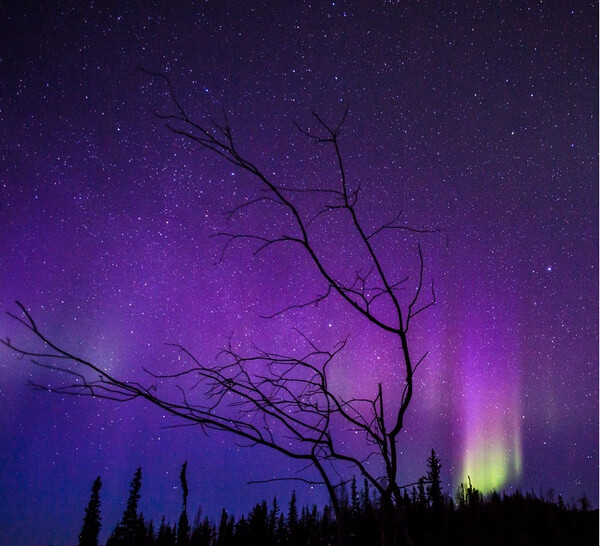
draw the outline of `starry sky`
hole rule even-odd
[[[323,291],[323,283],[299,253],[281,247],[253,256],[253,244],[235,244],[219,264],[222,242],[209,236],[224,229],[283,230],[290,220],[276,211],[247,209],[228,225],[224,213],[258,195],[255,182],[246,174],[174,136],[150,112],[171,109],[163,82],[136,71],[137,66],[168,74],[181,101],[198,120],[225,110],[243,152],[283,185],[330,187],[337,183],[333,151],[308,141],[293,125],[311,126],[311,109],[334,124],[349,101],[350,109],[340,141],[350,184],[362,184],[358,213],[370,230],[399,214],[403,225],[447,230],[449,242],[429,235],[422,238],[427,278],[435,278],[437,305],[417,318],[410,335],[415,353],[431,351],[415,382],[415,395],[400,443],[400,483],[412,482],[424,472],[426,456],[433,446],[442,458],[444,489],[449,494],[468,474],[482,490],[519,488],[576,499],[585,491],[597,507],[598,457],[598,7],[596,2],[498,1],[214,2],[17,2],[3,8],[0,65],[0,302],[3,310],[16,311],[15,300],[24,302],[49,337],[121,377],[143,379],[142,367],[171,372],[181,364],[165,342],[181,343],[204,361],[211,361],[230,335],[242,345],[252,342],[283,351],[297,348],[294,326],[326,345],[349,336],[348,347],[332,371],[332,382],[343,396],[371,396],[380,380],[393,400],[401,384],[395,343],[335,299],[268,320],[260,318],[287,304],[303,303]],[[284,504],[295,486],[301,502],[325,503],[323,488],[284,484],[245,485],[248,480],[290,475],[299,467],[262,448],[244,449],[222,434],[202,435],[197,429],[167,428],[175,422],[149,406],[59,396],[30,390],[27,380],[50,385],[57,378],[4,350],[0,354],[0,500],[0,543],[25,544],[76,540],[94,477],[102,476],[103,538],[114,527],[124,508],[129,483],[138,465],[144,469],[141,508],[148,517],[175,520],[180,510],[179,469],[188,460],[189,507],[215,517],[223,506],[237,515],[276,493]],[[319,227],[320,247],[342,272],[353,272],[358,258],[343,217],[334,215]],[[399,278],[415,273],[417,238],[382,237],[377,248],[387,268]],[[1,316],[1,336],[27,342],[27,336],[7,316]],[[361,450],[349,434],[347,448]]]

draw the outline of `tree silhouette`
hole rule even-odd
[[[99,493],[101,488],[101,480],[99,475],[93,483],[92,490],[89,502],[85,510],[85,515],[82,529],[79,538],[79,546],[97,546],[98,542],[98,537],[101,526],[100,503]]]
[[[156,546],[172,546],[176,544],[176,536],[174,530],[165,522],[165,518],[163,516],[156,540]],[[107,546],[111,546],[108,543]]]
[[[229,516],[225,509],[223,509],[221,515],[218,531],[217,546],[226,546],[231,543],[234,533],[234,520],[233,516]]]
[[[298,525],[298,515],[296,495],[295,491],[292,491],[292,495],[290,501],[288,509],[287,524],[289,536],[293,541],[296,536],[296,532]]]
[[[182,486],[183,504],[182,512],[177,527],[177,546],[186,546],[188,543],[190,530],[189,521],[187,515],[187,498],[189,493],[186,475],[187,461],[183,463],[180,475],[180,481]]]
[[[124,402],[141,399],[182,420],[198,425],[203,431],[216,430],[232,434],[252,445],[263,445],[304,464],[318,474],[319,480],[300,477],[287,478],[326,486],[338,524],[338,541],[343,542],[343,519],[338,492],[344,481],[341,475],[358,472],[378,494],[393,523],[402,504],[401,486],[398,482],[398,441],[413,394],[414,375],[428,353],[415,358],[410,349],[408,333],[416,317],[436,303],[433,280],[426,291],[424,256],[420,244],[415,244],[416,272],[400,275],[382,259],[383,248],[390,243],[389,237],[440,233],[444,230],[417,229],[399,222],[400,217],[373,226],[362,220],[357,206],[362,186],[348,179],[339,141],[348,112],[347,106],[337,124],[331,126],[313,111],[313,128],[297,128],[313,142],[330,147],[340,177],[335,187],[293,187],[276,181],[239,150],[226,115],[223,123],[193,121],[174,92],[170,80],[163,75],[152,74],[165,80],[175,111],[155,116],[165,121],[167,129],[251,175],[256,184],[256,194],[229,212],[230,217],[252,207],[267,207],[256,214],[285,212],[287,227],[270,235],[224,232],[216,234],[224,241],[222,257],[233,244],[243,241],[256,245],[255,254],[282,245],[290,245],[305,255],[312,271],[322,280],[322,292],[299,303],[294,302],[268,315],[272,317],[297,309],[308,308],[336,295],[360,319],[389,335],[398,348],[396,372],[405,380],[400,386],[379,384],[371,397],[344,399],[330,386],[330,369],[338,360],[348,341],[342,339],[329,348],[320,347],[299,329],[289,355],[258,348],[247,354],[235,348],[231,341],[219,352],[217,364],[202,363],[187,347],[172,345],[188,365],[177,373],[161,374],[145,370],[151,378],[175,381],[182,397],[175,399],[161,393],[156,385],[145,385],[113,376],[99,363],[90,362],[57,345],[42,332],[27,309],[17,301],[22,316],[8,313],[47,346],[39,352],[2,339],[3,344],[21,355],[30,356],[35,363],[64,375],[68,381],[49,390],[56,393],[101,398]],[[340,261],[331,245],[320,244],[319,224],[332,216],[346,224],[347,240],[356,246],[351,255],[358,261],[347,270],[339,270]],[[351,452],[341,438],[350,429],[362,440],[366,450]],[[33,386],[48,392],[49,388],[32,382]],[[193,398],[189,390],[196,385]]]
[[[198,517],[194,523],[194,527],[191,533],[189,542],[190,546],[210,546],[215,544],[216,531],[209,519],[206,516],[201,523]]]
[[[280,509],[277,500],[276,495],[273,499],[271,508],[268,515],[268,526],[269,536],[273,537],[273,541],[275,541],[277,526],[278,517],[280,513]]]
[[[598,543],[598,511],[576,503],[566,506],[560,496],[556,502],[543,496],[537,497],[533,491],[524,495],[518,490],[511,495],[494,492],[487,496],[479,495],[470,482],[461,489],[463,500],[456,509],[451,498],[442,496],[440,510],[428,508],[424,484],[426,479],[422,477],[413,489],[414,493],[412,501],[404,488],[403,508],[406,512],[410,538],[401,543],[417,546],[429,546],[441,544],[459,544],[467,546],[529,544],[549,546],[586,546]],[[275,501],[269,511],[266,500],[255,504],[248,514],[244,514],[236,521],[223,510],[218,534],[213,523],[206,517],[201,521],[201,510],[196,514],[188,546],[331,546],[335,534],[329,505],[325,505],[321,512],[315,505],[298,507],[296,493],[292,493],[286,519]],[[376,521],[385,516],[386,508],[376,494],[367,504],[344,503],[344,510],[351,510],[351,518],[346,537],[351,545],[388,545],[387,538]],[[138,516],[138,540],[130,543],[148,546],[178,546],[177,525],[171,525],[163,518],[157,535],[152,521],[146,523],[142,516]],[[436,456],[428,458],[428,467],[432,460],[440,462]],[[363,489],[360,496],[369,498]]]
[[[427,479],[429,483],[427,487],[427,492],[428,500],[433,509],[440,509],[443,503],[441,480],[440,477],[440,472],[442,467],[440,458],[436,454],[434,449],[432,449],[431,454],[427,460],[427,468],[428,466]]]
[[[468,483],[466,487],[464,483],[461,483],[459,487],[456,495],[459,507],[464,509],[465,508],[469,508],[474,509],[478,505],[481,500],[481,495],[478,489],[475,488],[472,484],[470,475],[468,478]],[[516,497],[520,496],[520,492],[517,492]]]
[[[360,509],[360,497],[357,486],[356,476],[353,476],[351,483],[350,493],[351,501],[351,510],[353,514],[357,514]]]
[[[267,544],[272,541],[270,531],[268,510],[266,501],[264,501],[255,505],[248,515],[248,524],[249,544]]]
[[[115,529],[106,546],[134,546],[141,543],[143,536],[143,520],[140,516],[137,511],[140,494],[142,475],[141,468],[138,468],[135,473],[130,486],[130,491],[125,511],[121,520]]]

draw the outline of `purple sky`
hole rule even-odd
[[[139,66],[169,74],[182,101],[200,118],[226,109],[236,136],[247,155],[283,184],[328,186],[336,183],[334,156],[301,136],[291,122],[309,125],[311,108],[334,122],[348,100],[351,108],[340,142],[351,184],[362,183],[361,217],[371,229],[402,211],[401,221],[410,226],[448,229],[450,245],[429,235],[423,242],[428,276],[435,278],[439,303],[410,328],[415,353],[429,349],[402,438],[401,484],[422,475],[432,446],[442,457],[445,491],[450,493],[466,472],[485,489],[485,475],[502,475],[501,489],[531,488],[577,498],[584,491],[598,505],[598,115],[598,10],[596,2],[450,2],[377,1],[268,3],[219,1],[170,3],[46,2],[26,7],[18,3],[5,9],[0,64],[0,302],[3,310],[15,310],[14,300],[22,300],[51,338],[125,378],[142,378],[141,368],[176,370],[179,363],[164,342],[180,342],[202,359],[213,359],[228,336],[282,350],[295,348],[294,325],[326,344],[350,335],[349,346],[331,378],[341,393],[370,395],[381,380],[392,395],[399,379],[394,366],[395,346],[336,300],[269,321],[259,318],[286,304],[306,301],[324,290],[302,256],[284,249],[252,257],[252,246],[236,245],[218,265],[221,243],[209,235],[228,227],[223,213],[257,194],[251,178],[171,135],[149,112],[170,107],[160,82],[133,72]],[[102,476],[103,538],[123,511],[129,483],[137,466],[143,466],[142,510],[156,521],[163,513],[174,522],[180,509],[179,469],[188,459],[189,505],[215,517],[222,506],[237,513],[276,493],[287,504],[292,485],[246,485],[247,480],[289,475],[296,467],[265,449],[246,450],[219,433],[207,438],[194,429],[164,429],[173,422],[151,407],[55,396],[29,390],[27,380],[48,383],[52,377],[6,351],[0,352],[0,456],[0,543],[14,545],[76,540],[94,477]],[[415,238],[397,246],[385,237],[377,244],[383,260],[398,276],[415,273]],[[323,227],[322,250],[337,249],[337,266],[348,269],[355,259],[342,218],[334,217]],[[232,225],[260,231],[284,227],[285,217],[247,211]],[[301,502],[325,502],[325,492],[296,484]],[[27,338],[5,315],[0,320],[1,335],[26,342]]]

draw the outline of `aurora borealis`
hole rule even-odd
[[[398,2],[377,0],[356,2],[110,2],[49,2],[5,7],[0,67],[1,100],[0,301],[4,312],[22,300],[52,339],[123,377],[143,380],[142,366],[156,370],[178,370],[177,356],[163,343],[180,342],[201,359],[213,359],[228,338],[284,351],[297,348],[294,326],[326,345],[350,336],[344,358],[333,368],[331,380],[344,396],[370,396],[381,381],[391,404],[403,381],[395,366],[397,349],[385,334],[360,320],[337,299],[266,320],[259,317],[313,298],[325,289],[301,255],[283,248],[253,256],[253,245],[236,244],[218,264],[222,242],[209,236],[232,227],[223,214],[257,195],[247,175],[173,136],[150,112],[169,108],[164,86],[136,70],[137,66],[169,74],[179,96],[199,119],[226,110],[237,139],[247,154],[282,183],[327,186],[336,176],[333,154],[300,135],[292,123],[309,124],[311,109],[334,121],[349,100],[350,111],[340,142],[351,184],[362,183],[360,215],[370,229],[398,213],[405,225],[445,229],[449,237],[383,238],[377,243],[385,263],[399,278],[415,272],[417,239],[423,244],[427,279],[435,278],[437,305],[418,317],[410,330],[414,355],[430,351],[415,380],[415,395],[401,438],[401,483],[411,483],[425,472],[425,459],[433,446],[442,459],[444,492],[451,493],[468,475],[481,490],[523,488],[575,499],[585,491],[597,508],[598,460],[598,7],[596,2]],[[29,389],[28,379],[52,385],[53,375],[0,351],[0,441],[2,460],[0,475],[0,544],[70,543],[77,536],[93,479],[102,476],[102,520],[108,530],[122,514],[129,482],[138,465],[144,469],[141,508],[148,517],[174,519],[179,510],[178,471],[187,459],[191,509],[217,516],[222,506],[235,513],[275,494],[285,503],[294,486],[301,502],[326,502],[321,488],[278,483],[246,486],[247,481],[291,474],[299,467],[263,449],[244,449],[222,434],[205,437],[195,428],[164,428],[175,423],[142,404],[119,405],[97,400],[59,397]],[[321,244],[337,250],[336,268],[347,270],[356,261],[343,221],[334,216],[323,228]],[[287,226],[285,216],[247,209],[234,220],[233,228],[258,232]],[[1,336],[26,340],[15,323],[2,315]],[[349,433],[348,449],[358,449]]]

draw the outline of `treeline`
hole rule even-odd
[[[143,475],[139,467],[131,483],[128,500],[124,514],[107,541],[106,546],[319,546],[340,544],[373,546],[382,544],[449,545],[579,545],[598,544],[598,510],[590,511],[589,502],[585,496],[576,502],[565,503],[560,494],[556,500],[518,491],[510,495],[494,493],[485,497],[470,483],[461,485],[454,498],[444,495],[440,481],[440,461],[433,450],[427,461],[428,473],[416,483],[404,489],[400,510],[393,514],[393,524],[396,528],[390,541],[390,513],[385,514],[379,500],[366,480],[359,486],[355,478],[339,487],[343,538],[339,538],[339,527],[329,505],[320,510],[315,505],[298,508],[295,491],[285,506],[281,506],[276,498],[256,504],[248,514],[237,519],[223,510],[218,524],[198,513],[191,524],[188,519],[187,504],[188,489],[185,462],[180,475],[183,495],[182,511],[177,524],[170,524],[163,519],[158,526],[137,510]],[[79,539],[79,546],[97,546],[101,524],[100,503],[101,481],[99,477],[94,482]]]

